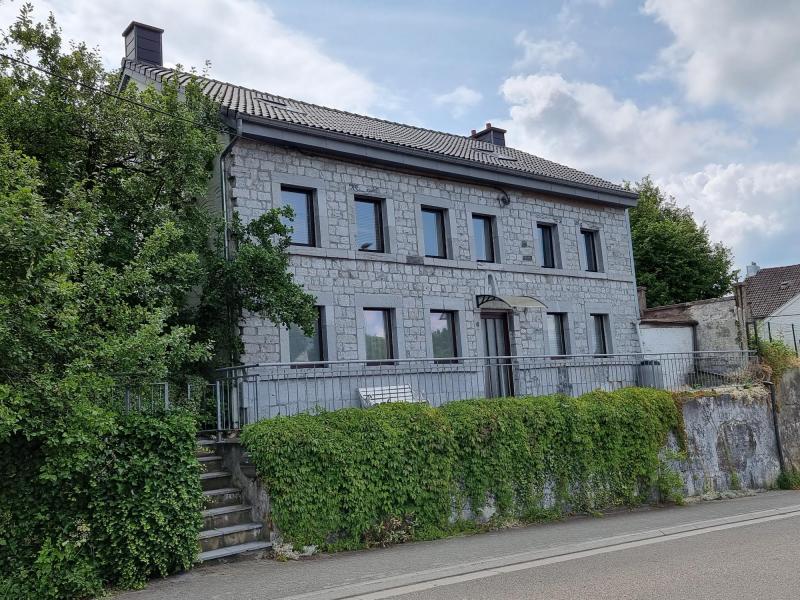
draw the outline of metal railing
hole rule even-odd
[[[547,395],[557,393],[577,396],[597,389],[612,390],[633,386],[651,387],[669,390],[696,389],[713,386],[749,384],[758,380],[757,358],[753,352],[733,350],[684,353],[547,356],[462,357],[454,359],[397,359],[386,361],[343,360],[308,363],[265,363],[220,369],[212,388],[216,404],[216,427],[217,431],[234,430],[262,419],[305,412],[326,411],[363,406],[365,396],[423,401],[435,407],[460,399]]]

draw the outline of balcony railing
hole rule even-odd
[[[310,363],[265,363],[222,369],[217,372],[217,379],[208,390],[216,405],[216,423],[209,423],[207,428],[221,431],[238,429],[249,423],[282,415],[364,406],[383,401],[422,401],[434,406],[461,399],[553,394],[560,393],[575,396],[598,389],[611,390],[632,386],[677,390],[753,383],[758,379],[757,358],[752,352],[735,350],[683,353],[544,356],[465,357],[454,359],[397,359],[390,361],[339,360]]]

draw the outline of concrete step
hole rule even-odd
[[[222,457],[215,455],[201,455],[197,457],[203,472],[214,472],[222,470]]]
[[[256,523],[244,523],[220,528],[204,530],[199,533],[200,550],[203,552],[252,542],[261,541],[263,525]]]
[[[242,497],[240,489],[231,487],[203,491],[206,509],[219,508],[225,506],[230,506],[242,504]]]
[[[212,471],[201,473],[200,476],[201,484],[204,491],[231,487],[231,474],[225,471]]]
[[[199,562],[208,562],[227,558],[231,558],[236,556],[265,550],[273,546],[270,542],[260,541],[256,541],[207,551],[201,552],[198,558]]]
[[[225,506],[203,510],[202,515],[204,520],[203,529],[214,529],[223,527],[251,522],[252,518],[251,513],[251,509],[250,505],[238,504],[237,505]]]

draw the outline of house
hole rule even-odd
[[[395,386],[434,403],[448,373],[475,384],[460,395],[493,396],[535,391],[526,385],[544,380],[502,360],[486,363],[484,357],[525,357],[627,354],[640,352],[637,324],[639,316],[627,210],[638,202],[636,194],[600,178],[507,146],[503,129],[490,125],[469,135],[450,134],[354,114],[200,77],[204,92],[220,104],[223,119],[237,131],[222,154],[220,182],[212,191],[216,204],[227,219],[236,210],[245,222],[272,207],[289,204],[295,213],[291,266],[295,279],[318,298],[318,327],[311,339],[250,314],[242,315],[243,364],[269,363],[260,376],[259,402],[301,403],[307,391],[297,391],[292,381],[321,386],[341,406],[358,405],[366,371],[380,377],[384,391]],[[185,82],[190,76],[162,66],[161,29],[133,22],[125,31],[126,55],[122,62],[124,80],[146,87],[176,76]],[[595,387],[620,385],[629,375],[611,374],[607,368]],[[552,388],[535,388],[543,392],[569,389],[564,373],[554,371]],[[401,385],[398,373],[408,376],[413,371],[428,378]],[[558,361],[547,360],[546,366],[557,370]]]
[[[748,337],[755,337],[762,340],[782,340],[797,352],[800,347],[800,264],[779,267],[761,268],[754,262],[747,267],[746,279],[735,286],[735,298],[738,317],[746,330]]]

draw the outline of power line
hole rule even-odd
[[[168,112],[157,107],[129,98],[120,95],[86,83],[75,80],[37,65],[32,64],[4,53],[0,53],[0,58],[31,68],[46,74],[51,77],[61,80],[77,87],[81,87],[107,96],[171,118],[220,133],[230,134],[235,133],[233,129],[224,126],[219,128]]]

